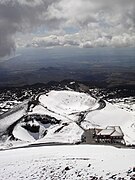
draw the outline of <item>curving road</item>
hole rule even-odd
[[[80,112],[78,120],[77,125],[79,125],[79,127],[85,131],[85,129],[81,126],[81,122],[84,121],[84,120],[86,117],[88,113],[95,111],[100,110],[106,107],[106,104],[104,100],[103,99],[99,99],[101,100],[98,100],[99,107],[95,109],[91,110],[90,108],[89,110]]]

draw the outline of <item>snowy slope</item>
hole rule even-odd
[[[120,126],[124,134],[124,138],[127,145],[130,144],[135,144],[135,111],[131,112],[131,110],[126,110],[122,105],[122,109],[117,105],[102,101],[98,101],[89,95],[89,94],[72,91],[67,90],[55,91],[53,90],[48,93],[38,95],[37,97],[40,102],[33,107],[30,107],[31,111],[27,112],[27,116],[37,116],[35,115],[44,116],[49,116],[50,122],[45,123],[41,122],[34,117],[34,119],[29,121],[28,123],[24,122],[23,123],[29,124],[32,128],[32,121],[34,120],[35,126],[39,126],[39,131],[34,132],[27,129],[23,127],[20,121],[13,130],[13,135],[16,139],[27,142],[36,142],[34,141],[41,142],[60,142],[73,143],[81,141],[82,133],[83,135],[84,130],[95,127],[105,128],[108,126]],[[26,116],[26,111],[27,103],[25,102],[18,106],[17,111],[11,113],[0,120],[0,132],[5,131],[8,127],[19,119],[25,114]],[[59,121],[58,123],[51,122],[53,118]],[[80,113],[84,115],[84,119],[79,119],[81,118]],[[106,106],[102,105],[105,104]]]
[[[71,123],[67,126],[63,127],[60,131],[61,132],[55,133],[55,131],[61,127],[59,125],[59,128],[57,127],[50,129],[46,136],[43,138],[37,141],[40,142],[53,142],[68,143],[74,143],[79,142],[81,141],[81,137],[83,133],[83,131],[77,124],[73,122],[74,123]]]
[[[134,124],[135,122],[135,118],[134,114],[130,112],[120,108],[116,106],[106,102],[106,107],[101,110],[97,111],[95,111],[88,113],[84,121],[83,123],[82,121],[82,126],[86,129],[94,127],[99,127],[104,128],[108,126],[120,126],[124,134],[124,138],[127,144],[135,144],[135,128]]]
[[[61,124],[53,125],[50,124],[50,125],[47,124],[48,127],[46,127],[42,124],[40,122],[40,127],[39,132],[35,133],[33,131],[33,133],[27,130],[20,125],[22,124],[17,124],[14,129],[13,131],[13,135],[15,138],[24,142],[29,142],[29,143],[33,142],[38,143],[48,143],[52,142],[65,143],[73,143],[80,142],[81,140],[82,135],[84,131],[75,123],[73,121],[65,126]],[[41,135],[47,130],[47,131],[45,136]],[[14,143],[12,140],[12,145],[14,145]],[[7,145],[9,144],[6,144],[5,148],[7,148]]]
[[[41,103],[42,104],[49,109],[54,112],[59,112],[61,114],[69,114],[80,111],[84,111],[89,109],[93,107],[95,105],[96,101],[95,99],[88,95],[84,93],[82,93],[71,91],[52,91],[45,95],[41,95],[39,98],[39,100]]]
[[[31,142],[37,140],[37,144],[39,142],[52,142],[69,143],[73,143],[80,142],[83,132],[84,132],[81,127],[80,127],[75,123],[77,122],[79,117],[79,113],[99,106],[96,100],[89,95],[88,94],[71,91],[51,91],[47,94],[44,94],[39,96],[39,101],[40,103],[33,108],[32,108],[30,112],[28,112],[28,115],[46,115],[51,117],[49,118],[55,118],[61,122],[60,124],[52,125],[54,124],[47,125],[43,124],[35,119],[34,121],[39,124],[39,132],[34,134],[27,130],[22,127],[22,123],[21,122],[17,124],[13,131],[13,136],[17,139],[28,142],[27,141]],[[43,136],[43,135],[46,130],[45,136]],[[67,125],[62,125],[65,124]]]
[[[26,148],[4,151],[0,151],[0,179],[4,180],[8,179],[9,180],[24,179],[32,180],[30,179],[42,180],[46,179],[47,180],[52,180],[56,179],[63,180],[63,179],[70,180],[80,180],[101,179],[105,180],[112,179],[121,179],[130,180],[134,175],[135,177],[135,172],[133,172],[133,168],[135,165],[135,151],[130,149],[117,149],[113,147],[104,146],[88,145],[77,145],[75,146],[50,146],[30,148]]]
[[[11,125],[22,117],[22,116],[26,114],[26,110],[28,101],[24,101],[24,102],[20,104],[14,108],[10,110],[10,111],[5,114],[2,115],[0,119],[0,133],[3,132],[5,132],[10,125]]]
[[[87,121],[91,122],[91,123],[96,125],[97,124],[102,127],[106,127],[106,125],[118,126],[118,125],[120,126],[127,122],[127,121],[131,121],[133,118],[132,114],[126,111],[116,107],[116,106],[109,103],[106,103],[106,107],[103,109],[98,111],[94,111],[89,113],[88,114],[85,119]]]
[[[60,114],[59,112],[57,113],[58,112],[53,112],[47,109],[41,105],[38,105],[34,107],[32,111],[33,112],[29,112],[29,115],[36,114],[44,115],[48,115],[52,117],[56,117],[54,118],[61,120],[62,119],[64,121],[69,121],[69,118]]]
[[[16,125],[13,131],[13,133],[14,137],[20,140],[28,142],[26,141],[31,142],[35,141],[34,137],[31,135],[30,134],[27,130],[20,126],[20,124]]]
[[[0,180],[6,180],[4,179],[12,180],[21,179],[52,180],[56,179],[77,180],[75,179],[81,180],[100,179],[104,180],[113,179],[123,179],[127,180],[131,179],[135,179],[135,172],[133,172],[133,167],[135,167],[135,149],[117,149],[111,146],[91,145],[83,145],[53,146],[52,142],[61,143],[73,143],[80,142],[85,128],[86,129],[98,127],[106,128],[106,126],[120,126],[124,134],[124,138],[127,144],[135,144],[135,112],[131,106],[128,110],[120,106],[105,102],[106,106],[104,107],[102,103],[93,98],[88,94],[71,91],[50,91],[49,93],[40,95],[39,98],[39,104],[31,108],[31,112],[26,112],[27,101],[16,107],[18,108],[10,112],[0,120],[0,132],[4,132],[10,125],[19,120],[13,129],[12,134],[18,141],[7,140],[6,142],[1,144],[1,149],[10,148],[11,146],[18,147],[22,146],[23,142],[27,146],[26,148],[14,149],[10,150],[0,151]],[[85,115],[83,121],[79,122],[80,113]],[[51,143],[52,146],[44,146],[40,147],[41,143]],[[39,127],[39,130],[29,131],[33,127]],[[35,146],[39,146],[39,147],[28,147],[31,143]],[[29,119],[25,117],[29,115]],[[38,117],[36,120],[36,114]],[[24,114],[25,116],[21,118]]]

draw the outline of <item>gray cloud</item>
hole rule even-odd
[[[40,47],[43,46],[45,47],[56,46],[74,45],[82,47],[111,46],[135,46],[135,0],[99,0],[62,0],[0,0],[0,57],[8,55],[15,50],[15,42],[19,39],[20,44],[27,44]],[[70,27],[74,27],[78,29],[78,33],[73,33],[70,35],[66,34],[66,30],[63,34],[53,34],[58,29],[63,30]],[[42,37],[35,37],[35,33],[28,41],[27,39],[28,33],[32,33],[38,29],[40,29],[41,26],[48,33],[41,32]],[[24,35],[19,36],[20,31]],[[27,34],[25,43],[25,34]]]
[[[51,5],[58,0],[37,0],[39,1],[33,0],[34,1],[28,0],[0,0],[0,56],[4,56],[11,53],[15,48],[15,44],[14,37],[15,33],[20,32],[24,33],[29,32],[31,32],[33,29],[38,27],[44,24],[45,22],[47,25],[49,20],[50,22],[50,28],[52,22],[52,25],[54,20],[56,24],[56,19],[48,18],[48,9],[50,5]]]

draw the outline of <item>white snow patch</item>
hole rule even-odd
[[[20,126],[20,124],[16,125],[13,131],[13,133],[14,137],[19,139],[20,140],[28,142],[32,142],[35,141],[34,137],[28,133],[28,131],[24,128]]]
[[[117,149],[113,147],[104,146],[86,145],[77,145],[73,146],[51,146],[31,148],[24,148],[13,150],[4,151],[0,152],[0,161],[1,159],[0,168],[0,174],[2,180],[9,179],[7,180],[20,179],[34,179],[39,180],[44,179],[48,180],[53,179],[64,179],[71,180],[75,179],[77,180],[84,179],[88,180],[93,178],[91,177],[96,177],[102,179],[111,179],[112,175],[115,175],[115,179],[123,178],[127,180],[130,180],[134,174],[132,170],[135,165],[135,151],[130,149]],[[67,166],[69,168],[66,170]]]
[[[55,125],[57,126],[54,126],[51,130],[50,128],[46,136],[43,138],[37,141],[40,142],[53,142],[68,143],[74,143],[79,142],[81,141],[81,137],[84,131],[75,123],[71,123],[68,125],[63,127],[59,132],[54,132],[62,126]]]

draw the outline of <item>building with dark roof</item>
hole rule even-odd
[[[94,133],[93,135],[94,139],[98,142],[111,143],[124,143],[124,138],[123,140],[124,135],[120,127],[121,126],[108,126],[104,129],[94,129]]]

